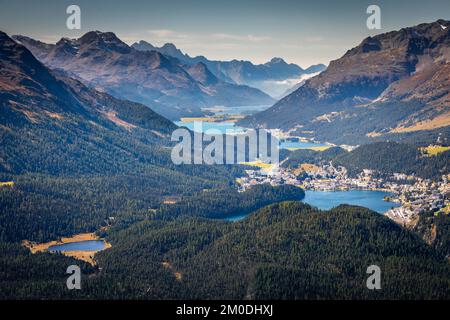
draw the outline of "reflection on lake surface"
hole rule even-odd
[[[215,115],[251,115],[264,110],[268,109],[272,105],[261,105],[259,106],[245,106],[227,107],[223,107],[219,108],[214,112],[214,108],[210,108],[211,111],[213,111]]]
[[[398,207],[399,204],[392,202],[385,201],[383,200],[385,196],[390,196],[390,193],[381,191],[363,190],[337,191],[309,191],[305,191],[305,197],[302,201],[323,210],[328,210],[343,204],[356,205],[368,208],[379,213],[383,213],[389,210],[393,207]],[[240,221],[247,217],[247,215],[239,215],[223,219],[232,222]]]
[[[246,132],[247,128],[237,126],[232,122],[193,122],[195,121],[189,122],[178,121],[174,123],[181,127],[185,127],[192,131],[204,133],[211,129],[215,129],[224,134],[236,134]],[[286,140],[280,142],[280,149],[305,149],[319,147],[325,147],[328,145],[317,143],[312,142],[296,141],[292,141]],[[194,124],[197,123],[197,125]]]
[[[215,129],[224,134],[236,134],[245,132],[248,128],[238,126],[237,127],[233,121],[178,121],[174,123],[181,127],[185,127],[192,131],[204,133],[211,129]],[[221,115],[250,115],[267,109],[271,106],[263,105],[265,106],[249,106],[227,107],[207,108],[204,110],[209,110],[213,112],[214,116]],[[325,147],[328,145],[305,141],[301,141],[297,139],[297,141],[284,140],[280,142],[280,149],[304,149],[320,147]]]
[[[86,240],[88,241],[72,242],[58,245],[50,246],[47,251],[53,252],[58,251],[62,252],[69,251],[92,251],[94,252],[99,251],[105,248],[105,242],[102,240]]]
[[[349,191],[306,191],[305,194],[304,202],[323,210],[328,210],[342,204],[356,205],[368,208],[379,213],[383,213],[389,210],[393,207],[398,207],[399,204],[392,202],[385,201],[383,200],[385,196],[390,196],[390,193],[381,191],[363,190],[351,190]]]
[[[398,207],[400,204],[384,201],[384,197],[390,195],[389,193],[380,191],[364,190],[351,190],[349,191],[334,191],[330,192],[324,191],[307,191],[303,201],[322,210],[328,210],[342,204],[356,205],[368,208],[379,213],[383,213],[394,207]],[[201,126],[195,127],[194,122],[187,122],[177,121],[176,125],[186,127],[191,130],[201,132],[205,132],[210,129],[216,129],[223,133],[244,133],[247,128],[237,126],[232,122],[202,122]],[[326,144],[315,143],[310,141],[302,141],[298,139],[288,139],[280,142],[280,149],[304,149],[322,147],[326,147]],[[215,113],[217,114],[241,114],[264,110],[268,106],[259,106],[255,107],[238,107],[223,109]],[[248,215],[240,215],[223,219],[232,222],[244,219]]]
[[[197,126],[194,126],[195,122],[185,122],[179,121],[174,123],[176,124],[176,125],[185,127],[193,131],[205,133],[207,130],[214,129],[218,130],[223,134],[230,133],[232,134],[245,132],[246,128],[236,126],[234,123],[228,122],[201,122],[201,127],[197,121]]]

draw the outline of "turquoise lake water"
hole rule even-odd
[[[259,106],[245,106],[229,107],[223,108],[223,110],[213,113],[216,115],[225,115],[223,114],[232,115],[251,115],[257,112],[263,111],[271,107],[269,106],[271,105],[263,105]]]
[[[104,241],[100,240],[86,240],[88,241],[84,241],[68,243],[59,245],[50,246],[47,250],[52,252],[59,251],[63,252],[66,251],[91,251],[95,252],[104,249],[105,245]]]
[[[192,131],[204,133],[210,129],[214,129],[219,130],[219,132],[223,134],[228,133],[232,134],[241,133],[245,132],[246,128],[237,126],[233,123],[225,122],[201,122],[197,122],[197,126],[194,125],[194,122],[183,122],[179,121],[174,124],[185,127]],[[292,141],[283,141],[279,144],[281,149],[294,148],[305,149],[313,147],[321,147],[327,145],[312,142]]]
[[[362,190],[352,190],[348,191],[305,191],[305,197],[302,201],[323,210],[328,210],[342,204],[356,205],[368,208],[379,213],[383,213],[389,210],[393,207],[398,207],[399,204],[392,202],[388,202],[383,200],[384,197],[392,194],[380,191]],[[242,220],[248,215],[240,215],[224,219],[224,220],[234,222]]]
[[[174,123],[176,124],[176,125],[185,127],[193,131],[197,132],[201,132],[203,133],[208,131],[206,130],[214,129],[218,130],[223,134],[227,133],[227,132],[232,134],[235,133],[240,133],[245,131],[245,128],[236,126],[235,125],[234,123],[224,122],[197,122],[197,124],[201,124],[201,126],[195,127],[194,122],[183,122],[179,121]]]
[[[283,149],[294,148],[305,149],[313,147],[322,147],[327,146],[326,144],[314,143],[314,142],[290,141],[284,141],[280,143],[280,148]]]
[[[398,207],[399,204],[392,202],[384,201],[383,198],[392,194],[380,191],[362,190],[351,190],[349,191],[306,191],[304,200],[302,201],[323,210],[327,210],[335,207],[341,204],[346,204],[362,206],[370,209],[379,213],[383,213],[389,210],[393,207]]]
[[[245,132],[246,128],[237,126],[233,123],[225,122],[201,122],[201,127],[194,128],[194,122],[184,122],[178,121],[174,123],[179,126],[183,126],[193,131],[205,133],[208,129],[215,129],[219,130],[222,134],[226,134],[228,129],[228,133],[232,134]],[[224,109],[213,114],[217,115],[221,115],[225,114],[232,115],[249,115],[268,109],[271,105],[262,105],[260,106],[242,106],[222,108]],[[312,142],[292,141],[284,141],[280,143],[280,149],[296,148],[301,149],[305,149],[313,147],[321,147],[327,145]]]
[[[303,201],[322,210],[328,210],[341,204],[358,205],[368,208],[379,213],[383,213],[394,207],[398,207],[398,203],[388,202],[383,200],[384,197],[390,195],[389,193],[378,191],[354,190],[349,191],[336,191],[332,192],[318,191],[307,191]],[[221,122],[202,122],[201,130],[194,130],[194,122],[189,122],[185,123],[181,122],[175,122],[179,126],[184,126],[193,131],[204,132],[210,129],[218,129],[221,133],[225,133],[230,129],[235,133],[245,132],[246,128],[238,127],[233,123]],[[312,142],[292,141],[284,141],[280,143],[280,148],[284,149],[289,148],[306,148],[326,146],[327,145]],[[261,106],[259,107],[237,107],[228,109],[222,113],[235,114],[246,112],[260,111],[268,106]],[[248,215],[239,215],[225,219],[228,221],[238,221],[243,219]]]

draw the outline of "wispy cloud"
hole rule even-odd
[[[187,34],[178,32],[174,30],[166,29],[154,29],[152,30],[148,30],[147,32],[151,35],[158,38],[175,39],[184,39],[188,37],[188,35]]]
[[[220,60],[250,60],[255,63],[265,63],[275,56],[279,56],[284,58],[288,61],[307,66],[312,63],[319,63],[322,58],[319,54],[332,49],[331,45],[327,39],[313,34],[293,39],[277,38],[267,34],[225,32],[191,31],[186,31],[178,29],[166,28],[146,29],[136,40],[135,35],[129,36],[135,41],[140,40],[144,40],[156,46],[161,46],[167,43],[173,43],[184,52],[192,56],[203,55],[211,59]],[[320,58],[316,58],[311,62],[303,62],[302,57],[306,55],[316,55]]]
[[[45,43],[55,43],[61,39],[61,36],[53,35],[39,35],[33,36],[35,35],[31,34],[27,36],[29,36],[36,39],[41,41]]]
[[[188,33],[180,32],[175,30],[167,29],[153,29],[147,31],[150,35],[158,40],[171,41],[175,41],[180,40],[188,42],[189,41],[208,41],[249,42],[257,43],[271,40],[271,38],[267,36],[261,35],[246,34],[242,35],[241,34],[219,33]]]
[[[215,40],[229,40],[244,41],[257,42],[261,42],[271,40],[271,37],[265,36],[258,36],[250,34],[246,35],[241,35],[222,33],[215,33],[208,36]]]

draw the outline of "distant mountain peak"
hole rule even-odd
[[[135,42],[131,47],[139,51],[154,51],[158,49],[151,44],[144,40],[140,40],[139,42]]]
[[[175,58],[185,65],[192,66],[200,62],[204,64],[211,73],[218,79],[222,81],[234,84],[246,85],[261,90],[274,97],[278,96],[289,88],[291,81],[300,79],[301,75],[315,73],[325,70],[326,66],[322,65],[313,66],[305,70],[293,63],[287,63],[282,57],[275,57],[263,64],[253,64],[250,60],[234,59],[226,61],[216,60],[210,60],[204,56],[198,56],[192,57],[178,49],[174,43],[167,43],[161,47],[156,47],[144,41],[138,41],[131,46],[138,51],[157,51],[167,56],[170,56]],[[289,80],[284,83],[283,80]]]
[[[141,51],[156,51],[168,56],[174,57],[184,63],[186,63],[189,58],[190,60],[189,56],[185,54],[172,43],[167,43],[160,47],[153,46],[153,45],[143,40],[139,40],[141,41],[134,43],[131,47],[136,50]]]
[[[78,39],[81,44],[86,44],[101,40],[102,36],[101,37],[101,32],[97,31],[89,31],[83,35]]]
[[[325,64],[315,64],[310,66],[303,71],[308,74],[315,73],[324,71],[327,67]]]
[[[186,56],[185,54],[172,43],[165,43],[160,49],[162,53],[176,58],[181,60],[185,60]]]
[[[48,45],[38,40],[33,39],[29,37],[21,35],[14,35],[10,37],[15,41],[20,44],[23,42],[32,42],[36,44],[37,44]]]
[[[57,40],[56,45],[61,44],[59,45],[64,44],[73,44],[74,42],[75,41],[71,39],[66,37],[61,38],[58,42]]]
[[[14,98],[7,103],[11,103],[15,99],[21,99],[31,94],[34,98],[26,104],[22,104],[18,110],[25,114],[32,109],[34,114],[37,109],[44,110],[72,111],[78,108],[79,104],[73,101],[65,86],[58,82],[52,72],[39,62],[25,46],[16,42],[6,34],[0,31],[0,69],[3,71],[0,75],[0,92],[14,92]]]
[[[161,48],[173,49],[177,49],[178,51],[178,48],[172,43],[165,43]]]
[[[144,42],[136,43],[133,48],[123,42],[112,32],[91,31],[76,39],[62,39],[55,45],[50,45],[44,48],[30,41],[25,41],[27,46],[39,60],[54,69],[63,70],[69,75],[91,86],[120,98],[147,104],[161,113],[174,119],[188,115],[203,115],[202,107],[214,105],[236,106],[241,104],[252,105],[268,104],[274,102],[269,96],[256,89],[234,84],[225,84],[220,81],[202,64],[195,65],[191,71],[187,69],[194,64],[187,63],[182,59],[190,59],[172,44],[166,44],[163,50],[153,50],[153,46]],[[146,45],[145,50],[136,49],[135,45]]]
[[[113,32],[90,31],[85,34],[76,41],[82,46],[88,46],[93,45],[102,47],[105,49],[121,52],[119,53],[126,53],[130,51],[130,47],[125,43],[118,38]]]
[[[250,125],[274,128],[290,129],[301,126],[302,130],[315,132],[316,138],[332,141],[349,141],[353,138],[362,140],[372,138],[371,134],[375,132],[384,134],[396,132],[410,132],[424,130],[423,123],[427,123],[426,129],[435,129],[447,126],[448,120],[448,111],[444,108],[450,100],[450,63],[448,57],[450,46],[450,21],[439,20],[380,34],[363,39],[357,46],[349,50],[340,58],[332,61],[324,72],[306,81],[303,85],[268,109],[241,121],[239,125],[246,126]],[[368,118],[380,120],[370,120],[378,126],[375,130],[370,129],[366,122]],[[336,138],[336,132],[343,137]],[[359,108],[368,105],[372,108]],[[389,109],[384,108],[389,105]]]
[[[287,64],[284,59],[283,59],[279,57],[275,57],[270,60],[270,61],[266,63],[266,65],[271,64]]]
[[[450,21],[442,19],[440,19],[435,22],[439,24],[442,26],[446,27],[446,28],[450,25]]]
[[[97,30],[95,31],[90,31],[86,33],[78,39],[82,43],[84,43],[94,41],[100,39],[105,40],[103,41],[108,41],[123,42],[112,32],[102,32]]]

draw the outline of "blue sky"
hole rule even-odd
[[[331,60],[339,58],[348,49],[356,45],[367,36],[421,23],[434,21],[440,18],[450,20],[450,0],[408,1],[393,0],[387,1],[343,0],[339,1],[323,0],[304,1],[282,0],[273,1],[259,0],[230,0],[222,1],[208,0],[168,0],[162,1],[146,0],[89,0],[43,0],[37,1],[27,0],[0,0],[0,29],[10,34],[23,34],[49,42],[54,42],[63,37],[77,37],[90,30],[113,31],[125,42],[130,43],[142,39],[156,45],[172,42],[190,55],[204,55],[211,59],[229,60],[234,59],[250,60],[256,63],[262,63],[276,56],[305,67],[315,63],[327,63]],[[366,28],[366,9],[371,3],[381,6],[382,29],[375,32]],[[66,7],[71,4],[78,4],[82,9],[82,30],[68,30],[65,23],[67,16]]]

